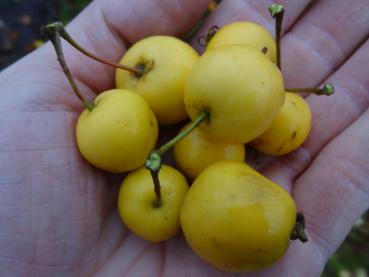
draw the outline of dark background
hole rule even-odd
[[[77,14],[84,7],[91,1],[88,0],[14,0],[0,0],[0,70],[9,65],[42,44],[41,36],[39,30],[41,26],[54,21],[59,20],[66,23]]]
[[[44,43],[39,32],[40,26],[59,20],[66,24],[88,4],[91,0],[0,0],[0,70],[6,67]],[[358,277],[364,277],[369,276],[369,211],[357,221],[357,223],[336,253],[332,256],[325,269],[323,276]],[[209,6],[212,10],[218,1],[214,0]]]

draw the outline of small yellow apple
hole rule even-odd
[[[295,202],[285,190],[260,174],[244,163],[233,161],[222,161],[214,164],[205,169],[197,178],[187,193],[181,212],[181,224],[186,240],[194,251],[203,259],[221,270],[239,273],[249,272],[267,267],[274,263],[282,257],[288,248],[291,233],[296,221],[296,209]]]
[[[285,95],[282,75],[277,66],[272,63],[260,52],[250,47],[241,45],[228,45],[208,50],[201,57],[191,72],[185,88],[185,104],[189,117],[193,120],[206,111],[209,115],[208,121],[198,126],[213,139],[228,143],[241,144],[251,141],[266,131],[272,123],[277,113],[283,104]]]
[[[265,51],[265,55],[271,62],[276,63],[276,44],[274,39],[272,35],[262,26],[258,24],[251,22],[235,22],[224,26],[215,34],[207,45],[207,49],[211,49],[219,47],[224,45],[237,44],[247,45],[253,48],[258,51]]]
[[[307,138],[311,127],[311,112],[308,103],[300,96],[294,93],[290,93],[286,92],[285,103],[279,111],[269,129],[250,144],[259,151],[265,154],[274,155],[278,156],[287,154],[298,148]]]
[[[243,144],[231,144],[214,141],[202,131],[198,128],[194,130],[184,138],[175,144],[173,148],[173,155],[177,166],[186,176],[192,180],[196,178],[206,167],[218,161],[225,160],[245,161],[245,148]]]
[[[154,187],[150,171],[144,167],[130,173],[126,177],[122,183],[118,197],[118,207],[121,218],[128,228],[133,232],[144,239],[157,242],[166,240],[177,234],[180,229],[180,225],[179,221],[180,211],[185,196],[188,189],[188,185],[186,180],[180,172],[172,167],[163,165],[160,171],[159,176],[161,187],[161,204],[157,206],[156,196],[154,192]]]
[[[149,153],[155,146],[158,134],[158,128],[157,121],[154,114],[147,103],[142,96],[127,90],[116,89],[103,92],[97,96],[94,102],[94,106],[92,110],[85,109],[78,119],[76,132],[78,148],[85,159],[98,168],[112,172],[123,172],[135,169],[143,165]]]
[[[129,89],[142,95],[147,101],[157,117],[159,124],[164,125],[177,123],[187,118],[183,100],[184,88],[185,83],[190,72],[199,57],[196,51],[191,48],[188,44],[176,38],[168,36],[153,36],[141,40],[134,44],[124,55],[119,63],[129,66],[134,67],[143,71],[143,75],[139,76],[124,70],[118,69],[116,72],[116,84],[117,88]]]

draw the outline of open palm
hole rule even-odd
[[[154,244],[141,240],[126,229],[121,222],[116,211],[116,194],[120,178],[96,170],[82,159],[75,145],[75,124],[82,107],[72,92],[57,62],[51,45],[47,44],[0,74],[0,276],[88,276],[94,274],[105,276],[220,276],[228,275],[210,267],[193,254],[180,235],[166,243]],[[331,97],[307,97],[313,113],[313,128],[304,146],[290,155],[273,161],[263,168],[263,173],[290,191],[296,200],[298,207],[306,215],[309,244],[293,242],[286,256],[270,269],[254,274],[264,276],[318,276],[329,257],[342,241],[359,215],[368,208],[369,196],[369,64],[369,0],[355,0],[289,1],[280,1],[286,8],[284,27],[286,32],[282,41],[282,65],[287,86],[294,87],[317,85],[327,79],[336,86],[336,94]],[[141,38],[155,34],[183,35],[201,16],[207,5],[207,0],[174,0],[170,1],[148,0],[95,0],[67,29],[86,48],[106,58],[117,61],[129,45]],[[251,20],[259,23],[273,31],[273,22],[267,12],[267,7],[272,1],[246,0],[224,0],[215,13],[210,16],[200,33],[204,34],[209,27],[215,24],[221,25],[238,20]],[[114,86],[114,70],[85,58],[66,46],[66,58],[85,96],[91,99],[98,93]]]

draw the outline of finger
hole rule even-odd
[[[73,37],[85,48],[103,58],[117,62],[130,44],[146,36],[160,34],[179,35],[190,29],[201,16],[206,9],[209,0],[175,0],[171,1],[149,0],[138,1],[132,0],[96,0],[91,3],[67,28]],[[91,60],[70,47],[64,44],[66,60],[74,76],[96,91],[102,91],[112,87],[114,83],[114,69]],[[28,67],[17,67],[17,76],[27,76],[27,80],[40,79],[39,71],[48,71],[44,68],[54,70],[58,68],[54,51],[49,43],[32,55],[30,66],[38,67],[38,62],[42,61],[42,67],[33,74]]]
[[[263,173],[289,190],[294,180],[312,160],[326,143],[351,123],[358,118],[367,104],[367,95],[363,90],[368,72],[364,69],[368,60],[365,50],[360,50],[346,63],[344,62],[351,54],[369,35],[369,29],[365,26],[369,25],[369,1],[339,1],[339,6],[337,1],[328,0],[319,2],[310,9],[283,39],[282,44],[282,65],[287,86],[300,87],[310,87],[320,83],[340,64],[345,63],[328,81],[336,85],[336,95],[329,97],[310,96],[307,100],[312,110],[312,128],[309,137],[302,147],[290,155],[275,160],[263,169]],[[354,103],[361,103],[358,107]]]
[[[289,33],[284,36],[282,43],[282,66],[287,87],[296,87],[313,86],[319,84],[341,64],[345,61],[356,48],[367,38],[369,31],[367,27],[369,23],[369,0],[356,0],[352,1],[336,0],[326,0],[317,2],[294,26]],[[286,9],[286,15],[290,12]]]
[[[322,148],[359,117],[369,105],[369,69],[367,65],[369,62],[369,58],[367,54],[369,50],[369,39],[337,72],[327,80],[336,85],[336,93],[331,97],[311,96],[307,98],[312,112],[312,128],[309,136],[307,140],[301,148],[289,155],[276,160],[266,167],[263,173],[268,175],[268,177],[288,187],[290,187],[294,179],[307,167]]]
[[[305,272],[304,276],[318,276],[321,272],[325,263],[348,234],[358,217],[369,208],[369,147],[368,143],[369,137],[369,108],[363,115],[326,147],[302,176],[297,179],[293,188],[293,195],[300,210],[304,213],[306,220],[306,229],[309,239],[307,244],[302,245],[297,242],[293,243],[291,248],[281,262],[275,265],[272,269],[287,275],[288,272]],[[312,257],[311,253],[315,253]]]
[[[369,61],[369,57],[367,54],[369,50],[369,39],[350,60],[338,71],[328,81],[335,84],[337,92],[333,97],[325,97],[321,98],[316,96],[309,97],[308,101],[311,106],[313,117],[313,122],[317,122],[312,127],[311,134],[308,141],[306,142],[305,147],[309,152],[311,156],[315,156],[323,146],[336,136],[357,119],[365,110],[369,105],[369,69],[367,65]]]
[[[140,1],[130,0],[120,1],[122,0],[101,0],[95,2],[79,17],[71,24],[70,29],[73,34],[83,46],[102,56],[114,61],[118,61],[121,57],[126,47],[140,39],[152,35],[164,34],[171,35],[181,35],[190,29],[201,16],[207,7],[208,0],[192,0],[188,1],[180,0],[169,1],[149,0]],[[88,83],[94,78],[102,73],[102,77],[97,80],[97,84],[102,84],[99,90],[107,89],[106,83],[111,86],[114,76],[112,73],[114,69],[99,65],[87,58],[81,57],[82,58],[72,65],[76,72],[82,72],[80,78],[84,80]],[[79,63],[83,60],[83,64]]]
[[[110,253],[109,259],[101,266],[95,274],[95,276],[122,276],[122,271],[124,276],[160,276],[162,270],[163,248],[162,244],[149,242],[142,239],[129,231],[126,236],[116,245],[114,251]],[[121,225],[120,219],[116,218],[119,225]],[[115,227],[119,229],[120,226]]]
[[[311,6],[293,26],[290,32],[286,34],[282,42],[282,57],[286,83],[292,83],[296,85],[306,86],[315,85],[321,81],[349,56],[368,34],[369,30],[365,27],[369,17],[367,1],[357,1],[353,4],[343,1],[338,6],[336,2],[328,1],[321,1]],[[224,1],[210,18],[201,32],[205,33],[207,28],[215,24],[221,25],[238,20],[251,20],[265,24],[271,31],[273,28],[273,20],[267,20],[268,15],[260,16],[262,10],[266,11],[267,3],[248,1]],[[287,188],[291,186],[292,176],[296,176],[310,160],[310,152],[302,148],[294,155],[274,162],[264,170],[265,174]],[[285,4],[286,15],[292,14],[290,22],[286,22],[284,28],[289,28],[288,24],[292,24],[294,18],[298,18],[302,11],[298,9],[310,3],[302,3],[297,7],[291,7],[289,2]],[[309,44],[305,45],[296,38],[304,38],[303,33],[309,33]],[[341,26],[337,27],[337,18],[343,18]],[[325,60],[315,58],[328,56]],[[243,10],[244,6],[249,8],[248,12]]]
[[[270,268],[250,276],[255,277],[283,276],[296,276],[297,271],[299,276],[321,276],[326,260],[319,251],[318,246],[314,242],[310,241],[307,243],[303,244],[299,241],[291,241],[289,248],[287,252],[283,257],[283,258]]]
[[[231,275],[224,272],[219,271],[214,267],[208,264],[193,252],[193,251],[186,242],[183,235],[181,234],[166,242],[165,247],[165,257],[164,270],[162,276],[174,276],[178,277],[195,276],[227,277]]]
[[[274,22],[268,11],[268,6],[274,2],[270,0],[223,0],[214,13],[209,16],[203,26],[195,36],[192,43],[196,49],[200,52],[204,51],[204,48],[200,46],[197,42],[198,37],[206,34],[209,28],[214,25],[222,26],[237,21],[253,21],[263,26],[273,34],[274,34]],[[285,12],[285,19],[283,25],[284,30],[288,30],[303,12],[309,4],[313,2],[312,0],[292,1],[283,0],[278,2],[284,5],[287,12]]]
[[[268,12],[268,7],[273,1],[266,0],[260,1],[254,0],[250,1],[242,0],[225,0],[218,6],[214,13],[211,14],[202,27],[194,37],[192,42],[193,46],[199,50],[201,53],[204,49],[199,46],[197,42],[197,38],[202,35],[206,34],[209,28],[214,25],[222,26],[235,21],[253,21],[262,25],[273,33],[274,31],[274,22]],[[285,30],[289,29],[304,12],[304,10],[311,6],[314,1],[303,0],[305,1],[281,1],[279,2],[285,6],[285,19],[283,25]]]
[[[306,219],[308,233],[313,240],[317,242],[326,258],[330,256],[347,234],[356,220],[365,210],[369,208],[369,137],[369,108],[359,119],[337,137],[334,141],[327,145],[305,173],[301,177],[297,179],[293,194],[299,206],[305,215]]]

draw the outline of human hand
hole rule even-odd
[[[227,276],[201,261],[186,244],[181,234],[166,243],[155,244],[141,240],[124,227],[116,211],[116,194],[120,179],[95,169],[83,160],[77,150],[74,137],[76,120],[83,107],[73,94],[57,62],[52,46],[48,44],[2,72],[0,76],[0,128],[0,221],[0,275],[33,275],[37,276],[64,275],[88,276],[94,274],[104,276]],[[368,208],[369,198],[369,127],[368,120],[369,93],[368,42],[369,4],[367,0],[343,1],[302,1],[280,1],[286,8],[284,28],[287,32],[282,41],[282,65],[287,86],[315,86],[327,79],[336,86],[336,94],[330,97],[309,96],[308,101],[312,109],[313,122],[310,136],[302,148],[265,166],[262,172],[290,191],[296,200],[298,207],[306,216],[309,243],[292,242],[286,256],[270,269],[254,274],[264,276],[318,276],[329,257],[342,241],[359,215]],[[118,61],[128,45],[143,37],[155,34],[181,35],[192,27],[206,8],[207,0],[165,1],[96,0],[67,28],[80,44],[93,52],[110,60]],[[98,93],[114,86],[114,70],[88,59],[69,47],[65,47],[66,59],[84,95],[91,99]],[[215,24],[221,25],[238,20],[251,20],[262,24],[272,31],[273,23],[266,9],[270,1],[225,0],[208,20],[200,33]]]

